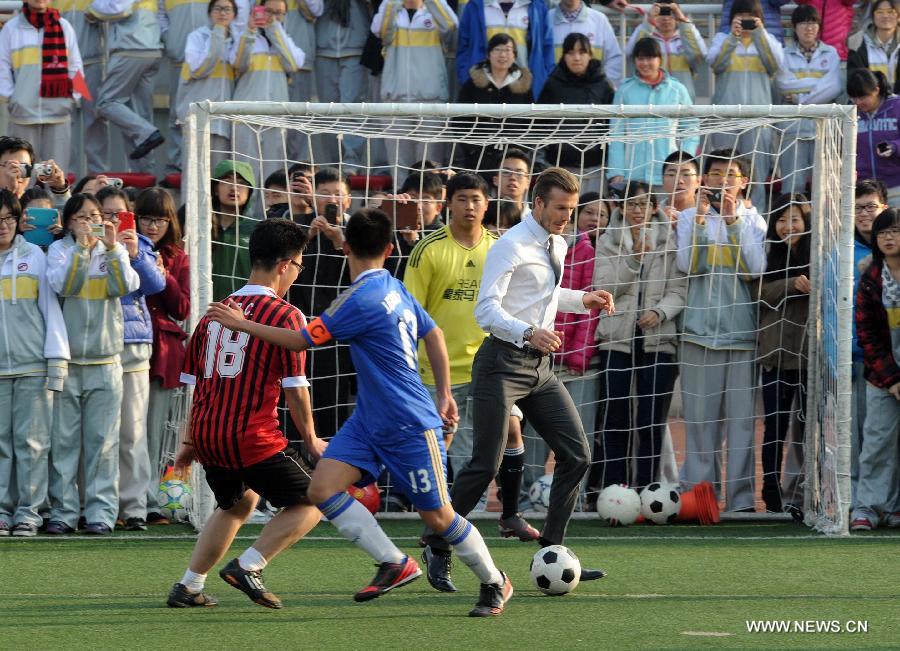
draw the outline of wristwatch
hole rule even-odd
[[[529,342],[534,333],[535,329],[529,325],[524,331],[522,337],[523,341]]]

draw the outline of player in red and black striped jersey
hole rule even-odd
[[[196,328],[189,343],[182,381],[195,387],[188,432],[175,460],[176,473],[185,469],[195,460],[201,462],[218,507],[202,529],[184,578],[172,588],[167,602],[170,607],[214,606],[217,600],[203,592],[206,575],[224,556],[239,529],[252,512],[260,496],[281,510],[264,528],[256,543],[218,572],[225,581],[246,593],[256,604],[281,609],[281,601],[263,585],[261,571],[273,557],[314,528],[321,514],[306,498],[312,470],[279,429],[277,408],[282,390],[294,422],[312,458],[318,458],[326,447],[315,435],[303,353],[293,353],[240,332],[234,332],[204,317]],[[300,331],[307,325],[302,313],[282,298],[298,276],[307,239],[300,226],[282,218],[259,223],[251,236],[249,245],[252,270],[248,284],[230,297],[240,305],[247,319],[263,324]]]

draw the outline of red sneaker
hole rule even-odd
[[[374,599],[391,590],[409,583],[423,575],[416,561],[407,556],[404,561],[397,563],[382,563],[370,584],[363,588],[354,595],[354,601],[362,602]]]

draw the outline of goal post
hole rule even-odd
[[[535,164],[564,164],[589,186],[605,187],[604,167],[591,164],[591,152],[604,151],[604,166],[614,145],[625,151],[625,170],[642,163],[659,168],[662,160],[638,161],[639,146],[664,139],[694,143],[703,153],[734,142],[756,170],[749,191],[765,200],[758,213],[768,222],[768,201],[778,192],[778,176],[792,154],[790,135],[803,125],[814,125],[812,160],[793,169],[808,174],[813,216],[810,237],[810,318],[807,325],[809,367],[804,444],[798,458],[804,469],[792,482],[801,489],[806,524],[828,534],[845,534],[849,526],[850,484],[851,323],[853,304],[853,199],[857,116],[853,107],[833,105],[787,106],[587,106],[565,105],[342,104],[250,102],[203,102],[191,105],[185,130],[187,155],[183,195],[186,208],[186,246],[191,258],[192,329],[213,297],[213,278],[230,272],[213,269],[211,161],[226,159],[250,162],[256,176],[249,211],[263,218],[263,178],[274,170],[286,171],[297,161],[355,172],[352,190],[354,208],[368,204],[382,187],[379,181],[389,177],[387,192],[395,192],[409,172],[418,171],[400,152],[407,145],[423,159],[437,153],[457,171],[472,170],[490,178],[498,173],[503,153],[512,147],[524,150]],[[756,436],[747,451],[756,460],[751,477],[720,477],[723,487],[732,481],[750,481],[759,495],[760,431],[765,414],[757,410]],[[677,397],[668,418],[679,464],[685,457]],[[594,384],[577,405],[590,420],[603,401]],[[191,514],[195,526],[201,526],[213,506],[208,492]],[[603,371],[595,360],[583,379],[596,379]],[[603,435],[599,422],[591,422],[587,439]],[[203,491],[202,472],[194,472],[195,496]],[[335,400],[352,410],[352,396],[340,396]],[[542,473],[543,463],[531,463],[533,473]],[[541,445],[531,432],[525,444]],[[339,374],[352,375],[353,369],[341,368]],[[312,289],[340,290],[330,285]]]

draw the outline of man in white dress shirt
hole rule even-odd
[[[451,490],[451,502],[459,514],[469,514],[498,471],[506,441],[508,419],[514,402],[555,454],[556,462],[548,512],[539,542],[541,547],[563,543],[568,522],[573,511],[581,481],[589,467],[590,454],[583,426],[571,397],[552,370],[551,353],[561,348],[561,333],[553,329],[557,311],[587,313],[594,309],[614,313],[613,296],[605,291],[582,292],[559,287],[567,246],[562,235],[578,203],[579,189],[577,177],[562,168],[549,168],[540,175],[534,189],[533,212],[504,234],[488,252],[475,310],[476,321],[490,336],[485,339],[474,359],[471,385],[474,447],[471,461],[458,473]],[[426,535],[425,542],[436,549],[450,549],[440,538]],[[582,569],[582,581],[604,577],[604,571]]]

